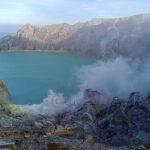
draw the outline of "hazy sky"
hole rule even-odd
[[[38,24],[44,24],[62,22],[70,22],[70,23],[79,21],[83,21],[88,20],[92,18],[107,17],[115,17],[126,16],[143,13],[147,13],[150,12],[150,0],[0,0],[0,24],[10,24],[8,23],[15,24],[23,24],[27,23]]]

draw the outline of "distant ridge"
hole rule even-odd
[[[4,38],[0,39],[0,50],[55,50],[59,51],[62,50],[66,50],[77,53],[106,58],[120,56],[144,57],[144,56],[149,54],[150,48],[150,14],[142,14],[138,15],[127,17],[107,19],[93,19],[90,21],[79,23],[81,22],[71,25],[65,23],[49,25],[40,27],[33,26],[29,24],[23,26],[16,34],[12,35],[5,36]]]

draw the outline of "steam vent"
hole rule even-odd
[[[111,99],[101,92],[94,91],[89,89],[85,90],[83,98],[83,103],[69,110],[59,113],[54,116],[45,115],[37,114],[33,114],[19,106],[12,104],[9,99],[10,95],[4,83],[1,80],[0,91],[0,97],[4,100],[1,100],[0,111],[1,116],[0,121],[0,149],[4,150],[8,149],[9,150],[85,150],[127,150],[138,149],[145,150],[150,148],[150,125],[148,120],[150,119],[150,101],[149,96],[147,97],[142,96],[139,92],[132,92],[130,95],[128,100],[121,100],[118,98]]]

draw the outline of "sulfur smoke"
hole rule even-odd
[[[148,60],[142,61],[136,61],[132,62],[131,60],[123,58],[117,58],[117,59],[104,62],[100,61],[93,65],[86,66],[81,68],[80,69],[77,74],[81,82],[80,89],[83,90],[89,88],[87,89],[92,89],[97,90],[103,92],[112,97],[116,96],[122,98],[126,98],[130,93],[134,91],[138,91],[144,94],[148,93],[150,89],[150,61]]]
[[[54,114],[59,113],[65,111],[70,107],[70,103],[74,104],[75,103],[81,103],[83,100],[83,93],[85,89],[90,89],[100,91],[108,95],[108,97],[114,97],[127,98],[130,93],[134,91],[138,91],[142,93],[142,94],[146,94],[149,92],[150,88],[150,62],[148,59],[144,61],[134,61],[120,57],[116,59],[107,61],[99,61],[96,63],[92,65],[87,66],[83,66],[77,70],[76,69],[76,74],[78,78],[80,81],[79,92],[67,100],[66,101],[62,94],[56,93],[51,90],[49,91],[48,96],[41,104],[28,106],[31,112],[43,114],[56,115]]]

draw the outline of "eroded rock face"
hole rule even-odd
[[[42,27],[38,27],[30,25],[26,25],[21,28],[15,35],[11,35],[4,37],[0,40],[0,50],[66,50],[77,53],[84,54],[92,56],[107,58],[119,56],[127,57],[132,56],[132,58],[146,57],[149,53],[150,44],[150,31],[149,27],[150,23],[150,14],[145,14],[143,15],[139,15],[130,17],[111,19],[96,19],[83,23],[79,23],[72,25],[67,24],[63,23],[64,24],[58,24],[50,25]]]

